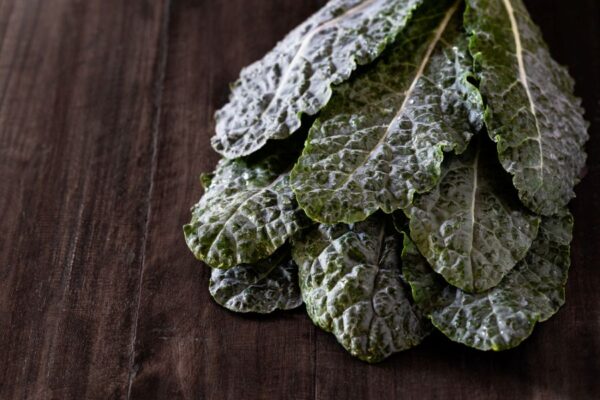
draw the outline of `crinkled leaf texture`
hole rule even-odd
[[[487,103],[486,120],[490,136],[497,144],[500,159],[505,169],[514,176],[513,181],[524,204],[535,212],[545,215],[553,215],[562,210],[575,195],[573,190],[586,159],[584,145],[588,138],[587,125],[582,115],[581,101],[573,95],[574,83],[566,69],[553,60],[538,28],[531,20],[521,0],[468,0],[465,24],[471,35],[470,48],[479,68],[480,90]]]
[[[352,80],[336,88],[333,98],[312,127],[303,153],[292,172],[292,184],[300,205],[312,219],[325,223],[353,223],[363,220],[381,208],[386,214],[409,205],[415,192],[427,192],[437,183],[445,151],[465,151],[472,134],[471,122],[481,128],[482,122],[482,102],[478,91],[468,80],[473,62],[468,53],[466,35],[462,30],[461,1],[438,1],[420,9],[398,41],[383,57]]]
[[[289,185],[290,154],[275,154],[255,161],[250,159],[221,160],[203,197],[192,209],[192,221],[183,228],[187,244],[196,257],[214,268],[227,269],[240,264],[252,264],[270,256],[298,231],[311,223],[299,208]]]
[[[432,270],[411,241],[406,238],[403,256],[403,268],[404,276],[411,286],[414,300],[430,318],[434,325],[443,333],[452,340],[480,350],[504,350],[517,346],[531,334],[536,323],[549,319],[565,303],[565,287],[570,261],[570,247],[573,221],[570,213],[560,216],[542,218],[538,236],[526,257],[510,272],[498,286],[485,292],[477,294],[469,294],[449,285]]]
[[[320,224],[294,243],[293,256],[298,265],[301,291],[309,315],[316,325],[334,334],[339,342],[353,355],[367,362],[379,362],[393,353],[417,346],[430,331],[430,325],[408,298],[410,290],[403,286],[400,276],[400,260],[399,251],[401,244],[396,234],[383,217],[378,215],[353,226],[343,225],[328,226]]]
[[[481,292],[496,286],[509,271],[525,256],[537,234],[540,218],[534,215],[521,204],[507,174],[498,163],[496,152],[493,145],[484,141],[485,137],[475,138],[467,151],[460,156],[451,157],[443,164],[441,180],[431,192],[415,197],[413,205],[407,210],[410,220],[410,233],[417,246],[436,272],[440,273],[448,283],[468,292]]]
[[[212,269],[209,290],[216,302],[231,311],[243,313],[270,313],[276,310],[288,310],[296,308],[303,304],[298,284],[298,268],[291,258],[289,247],[284,247],[267,259],[252,265],[244,264],[236,266],[228,270]]]
[[[229,103],[216,113],[216,134],[212,139],[212,144],[216,151],[229,158],[234,158],[250,154],[261,148],[270,139],[283,139],[295,132],[301,125],[301,114],[315,115],[331,98],[331,85],[346,81],[357,66],[368,64],[378,57],[384,49],[404,27],[411,13],[423,0],[331,0],[326,6],[293,31],[262,59],[242,70],[239,80],[233,86]]]

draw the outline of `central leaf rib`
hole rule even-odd
[[[472,194],[470,208],[470,230],[469,228],[470,236],[469,247],[467,253],[469,257],[465,259],[465,269],[466,267],[465,276],[466,280],[470,280],[471,284],[471,288],[475,288],[475,279],[473,271],[472,258],[472,254],[474,246],[475,234],[474,235],[475,227],[475,216],[477,196],[478,186],[478,179],[480,148],[478,144],[473,164],[473,176],[472,180],[473,184],[472,189]]]
[[[378,142],[364,158],[362,163],[357,163],[356,168],[349,173],[344,180],[337,185],[338,188],[346,185],[361,167],[364,167],[367,161],[372,158],[376,151],[382,147],[389,135],[394,124],[404,113],[417,84],[424,72],[431,59],[433,53],[447,28],[450,21],[460,5],[461,1],[456,1],[448,11],[441,22],[431,41],[408,89],[405,93],[404,99],[397,112],[390,121],[384,133]]]
[[[537,140],[539,148],[540,158],[539,164],[540,186],[543,184],[544,176],[543,172],[544,164],[542,136],[535,103],[531,91],[523,57],[523,46],[521,40],[521,36],[515,14],[515,11],[510,0],[502,0],[508,14],[515,43],[517,61],[519,72],[519,78],[526,92],[532,115],[534,119],[537,132]]]
[[[415,194],[429,191],[439,179],[440,168],[445,152],[464,152],[472,135],[471,121],[479,123],[483,115],[483,104],[477,90],[468,80],[473,63],[468,51],[468,40],[461,26],[460,9],[463,2],[454,0],[441,0],[414,15],[407,31],[382,59],[351,81],[337,87],[331,101],[311,129],[302,155],[292,171],[291,180],[299,205],[311,219],[327,224],[360,222],[379,210],[389,214],[410,205]]]

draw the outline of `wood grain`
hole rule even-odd
[[[209,139],[214,132],[213,115],[215,110],[227,100],[229,82],[234,81],[243,65],[264,55],[291,27],[303,20],[319,6],[318,2],[289,0],[273,2],[266,8],[264,0],[228,0],[227,2],[179,1],[173,3],[168,43],[168,64],[166,70],[164,100],[162,105],[157,171],[151,205],[152,212],[149,226],[147,260],[145,266],[136,351],[136,376],[132,386],[132,398],[230,399],[235,398],[262,399],[305,399],[313,396],[315,330],[302,311],[260,318],[235,315],[217,306],[212,300],[207,290],[209,271],[191,256],[183,239],[181,226],[190,219],[189,208],[200,197],[199,172],[212,170],[218,158],[210,148]],[[239,15],[234,21],[230,15]]]
[[[0,2],[1,27],[0,74],[0,399],[28,399],[125,398],[128,389],[131,358],[151,180],[155,91],[163,10],[162,1],[147,2],[111,0],[93,1],[73,1],[16,0]]]
[[[570,68],[591,123],[587,176],[577,189],[578,198],[572,204],[576,225],[567,303],[556,317],[538,327],[532,337],[517,349],[497,354],[469,350],[434,334],[421,346],[372,367],[350,357],[330,335],[315,329],[302,310],[265,317],[239,316],[222,309],[211,300],[207,290],[208,271],[188,253],[180,228],[189,218],[189,208],[201,195],[198,175],[213,168],[218,158],[208,143],[214,129],[213,114],[227,99],[228,87],[243,66],[261,57],[287,32],[326,2],[322,0],[52,0],[0,0],[0,399],[470,399],[597,399],[600,392],[600,245],[600,22],[600,4],[595,0],[525,0],[534,18],[540,25],[556,59]]]

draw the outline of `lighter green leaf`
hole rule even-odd
[[[400,277],[399,239],[382,216],[374,216],[368,220],[352,226],[342,225],[331,226],[321,225],[306,234],[294,244],[293,256],[299,267],[300,288],[309,315],[316,325],[334,334],[339,342],[353,355],[368,362],[378,362],[394,353],[418,345],[429,332],[429,325],[409,299]]]
[[[532,214],[521,205],[506,173],[498,163],[495,149],[479,138],[473,141],[468,151],[445,162],[440,183],[429,193],[415,197],[414,205],[407,210],[410,220],[410,233],[417,246],[436,272],[440,273],[448,283],[468,292],[481,292],[496,286],[509,271],[525,256],[537,234],[540,218]]]
[[[429,316],[434,325],[452,340],[480,350],[504,350],[517,346],[531,334],[536,323],[549,319],[564,304],[565,298],[564,288],[570,263],[570,246],[573,218],[568,214],[561,217],[547,217],[542,220],[538,237],[534,242],[528,254],[504,279],[498,286],[485,292],[477,294],[469,294],[449,285],[429,267],[410,240],[406,238],[403,256],[403,268],[404,276],[411,286],[414,300]]]
[[[567,71],[553,60],[539,30],[530,18],[521,0],[467,0],[466,29],[472,34],[470,47],[480,71],[480,90],[487,103],[486,122],[490,136],[497,144],[500,159],[505,169],[514,176],[513,181],[524,204],[535,212],[545,215],[552,215],[563,209],[574,196],[573,188],[585,163],[586,157],[583,147],[588,138],[587,125],[582,116],[581,101],[573,95],[574,83]]]
[[[325,223],[347,222],[351,223],[363,220],[379,209],[389,213],[409,205],[415,193],[429,191],[437,182],[445,151],[464,152],[472,135],[471,123],[481,126],[481,100],[477,91],[468,81],[472,61],[468,53],[466,36],[461,29],[461,2],[437,1],[429,8],[422,8],[411,22],[408,29],[386,55],[353,80],[337,88],[332,99],[312,128],[303,153],[292,173],[292,184],[300,205],[312,219]]]
[[[243,70],[238,81],[233,86],[229,103],[216,113],[216,134],[212,139],[212,144],[216,151],[229,158],[247,155],[259,149],[270,139],[283,139],[295,132],[301,125],[301,114],[315,115],[331,98],[331,86],[345,81],[358,66],[373,62],[404,27],[411,13],[424,0],[331,0],[326,6],[290,33],[266,56]]]
[[[228,270],[213,269],[209,286],[209,291],[217,303],[234,312],[246,313],[250,312],[257,313],[270,313],[276,310],[287,310],[299,307],[302,303],[298,282],[298,267],[291,259],[289,247],[280,249],[272,256],[265,260],[253,265],[244,264],[236,266]]]
[[[253,264],[271,255],[288,240],[291,236],[310,223],[302,211],[298,207],[289,184],[289,175],[288,170],[290,162],[288,155],[275,154],[259,161],[239,159],[235,160],[221,160],[218,165],[204,196],[192,209],[192,221],[183,228],[187,244],[196,257],[214,268],[228,269],[240,264]]]

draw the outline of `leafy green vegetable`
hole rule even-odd
[[[472,135],[471,121],[481,126],[481,100],[475,87],[468,82],[472,60],[468,53],[466,36],[461,29],[460,1],[433,1],[430,7],[420,10],[398,42],[380,61],[356,78],[336,89],[336,93],[311,130],[303,153],[292,173],[292,184],[300,205],[313,220],[328,223],[346,222],[351,223],[363,220],[379,209],[389,213],[409,205],[415,192],[427,192],[437,183],[444,151],[464,152]]]
[[[232,311],[244,313],[269,313],[278,309],[287,310],[299,307],[302,303],[298,282],[298,266],[291,260],[290,249],[284,247],[265,260],[253,265],[242,264],[227,270],[212,269],[209,291],[217,303]]]
[[[409,299],[400,277],[400,258],[398,252],[401,243],[383,216],[377,215],[354,226],[340,225],[331,226],[319,225],[307,233],[294,244],[293,256],[299,267],[300,287],[307,311],[313,322],[324,330],[333,332],[337,339],[352,355],[369,362],[377,362],[396,352],[415,346],[429,333],[429,325]]]
[[[317,326],[333,334],[351,354],[370,363],[380,361],[394,353],[416,346],[435,326],[450,339],[481,350],[504,350],[518,345],[530,335],[536,323],[550,318],[564,302],[573,219],[566,209],[586,157],[582,149],[588,137],[579,100],[573,96],[573,80],[553,59],[520,0],[331,0],[319,12],[297,28],[261,60],[243,70],[227,105],[217,112],[217,131],[211,143],[226,159],[220,161],[215,172],[200,177],[205,194],[192,210],[192,222],[184,227],[186,242],[196,257],[213,267],[209,288],[216,302],[235,312],[267,313],[306,305],[307,313]]]
[[[408,209],[411,237],[436,272],[440,273],[448,283],[469,292],[482,292],[497,285],[502,279],[526,254],[537,234],[540,218],[533,215],[520,204],[509,179],[505,179],[506,174],[498,164],[495,151],[480,140],[474,140],[468,151],[458,157],[452,157],[445,164],[440,182],[432,192],[416,197],[413,206]]]
[[[412,242],[406,238],[403,256],[403,268],[404,276],[411,286],[414,300],[430,318],[434,325],[450,339],[481,350],[504,350],[517,346],[530,335],[536,323],[547,320],[564,304],[565,298],[564,288],[570,263],[570,251],[569,247],[572,237],[572,216],[567,215],[544,218],[541,222],[539,235],[532,245],[530,252],[504,279],[499,285],[485,292],[477,294],[470,294],[448,285],[429,267]]]
[[[238,81],[233,85],[230,102],[216,113],[216,133],[211,142],[216,151],[229,158],[234,158],[250,154],[261,148],[270,139],[283,139],[295,132],[301,125],[300,114],[314,115],[327,103],[331,95],[331,85],[341,83],[348,78],[357,65],[364,65],[374,61],[404,27],[410,14],[424,0],[332,0],[322,9],[292,32],[261,60],[244,69]]]
[[[587,125],[582,116],[581,101],[573,95],[574,83],[567,71],[553,60],[539,30],[531,20],[521,0],[467,0],[466,28],[471,34],[470,48],[479,67],[480,90],[487,103],[486,122],[491,137],[497,144],[500,159],[505,169],[514,176],[513,182],[524,204],[536,212],[545,215],[552,215],[563,209],[574,196],[573,188],[585,163],[586,157],[583,147],[588,138]]]
[[[247,159],[229,160],[221,160],[211,180],[203,180],[209,185],[200,202],[192,208],[192,221],[184,227],[186,242],[196,257],[215,268],[228,269],[240,264],[253,264],[271,255],[293,235],[301,229],[311,224],[298,207],[289,184],[289,154],[285,153],[280,154],[276,153],[256,161]]]

